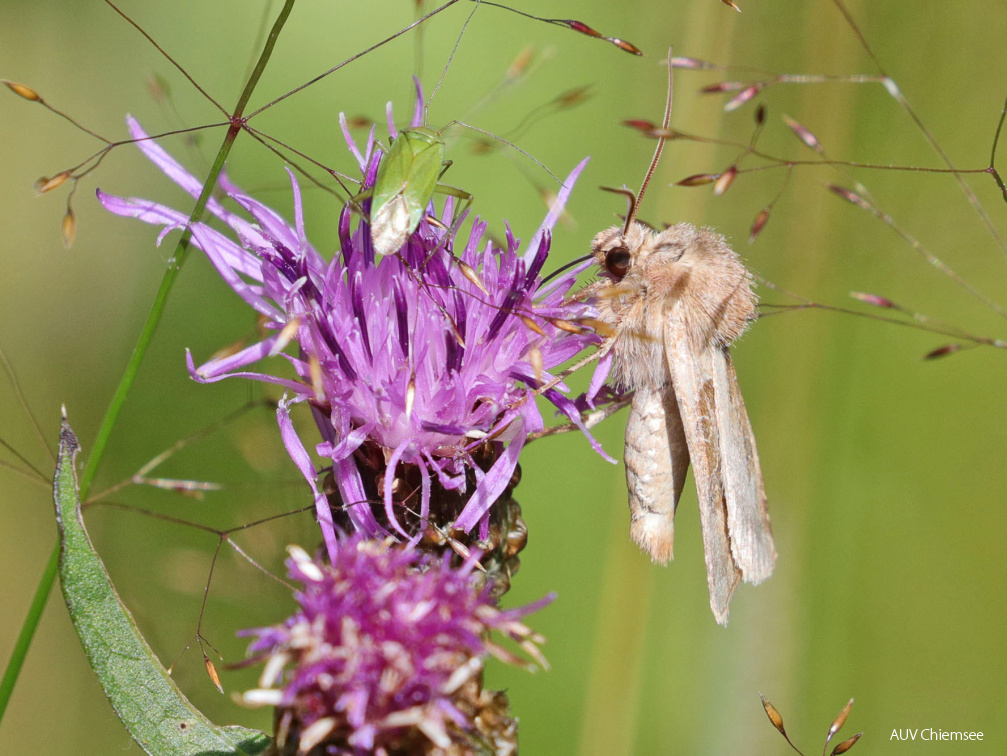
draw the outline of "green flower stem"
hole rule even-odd
[[[107,410],[80,480],[80,498],[85,499],[121,410],[131,389],[164,312],[169,294],[188,255],[190,245],[192,225],[200,220],[235,139],[242,129],[244,111],[272,53],[279,34],[293,8],[294,0],[286,0],[271,29],[259,58],[240,96],[228,130],[190,216],[187,227],[175,248],[143,328],[119,384]],[[46,566],[0,684],[0,722],[3,717],[56,577],[59,546],[57,542]]]
[[[57,541],[52,551],[13,649],[0,686],[0,721],[2,717],[17,681],[18,676],[39,623],[58,570],[59,544]]]

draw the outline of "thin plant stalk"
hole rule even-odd
[[[166,308],[168,297],[189,252],[192,225],[200,220],[233,144],[245,121],[244,110],[270,58],[279,35],[292,10],[295,0],[285,0],[265,42],[263,49],[230,117],[230,125],[190,216],[186,227],[172,255],[143,328],[101,424],[80,480],[80,498],[85,498],[96,473],[110,436]],[[58,542],[54,546],[0,683],[0,722],[5,712],[56,577],[59,548]]]

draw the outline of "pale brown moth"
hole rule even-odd
[[[624,454],[631,515],[631,538],[657,562],[665,565],[673,556],[674,515],[691,461],[697,490],[711,606],[718,624],[727,624],[731,597],[740,579],[757,585],[772,573],[776,557],[755,440],[728,347],[756,316],[756,301],[750,272],[720,234],[682,222],[659,232],[636,220],[636,211],[664,148],[662,136],[638,196],[627,189],[611,190],[628,196],[630,204],[625,223],[597,233],[591,251],[602,278],[580,293],[596,301],[600,320],[613,330],[600,351],[612,353],[613,378],[622,386],[635,391],[627,423]],[[669,88],[662,134],[669,133],[672,99],[672,67],[669,55]]]

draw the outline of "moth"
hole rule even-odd
[[[583,292],[596,301],[600,320],[612,330],[600,352],[611,352],[614,380],[634,393],[626,428],[624,453],[631,517],[631,538],[658,563],[665,564],[673,557],[674,516],[690,463],[697,490],[711,607],[718,623],[727,625],[731,596],[741,579],[757,585],[772,573],[776,558],[756,444],[729,349],[755,317],[757,301],[750,272],[720,234],[682,222],[660,232],[636,220],[636,211],[664,148],[662,137],[638,195],[626,189],[610,190],[627,196],[630,204],[624,225],[601,230],[591,244],[601,277]],[[672,98],[671,62],[663,134],[669,133]]]

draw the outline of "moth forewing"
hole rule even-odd
[[[683,487],[689,464],[688,448],[675,396],[669,385],[661,389],[642,385],[635,392],[626,425],[624,458],[631,515],[631,538],[655,560],[664,565],[673,558],[674,516]]]
[[[695,323],[691,323],[687,313],[677,312],[665,322],[665,345],[673,389],[680,410],[697,492],[711,609],[718,623],[727,624],[730,600],[743,574],[733,557],[728,521],[728,507],[722,472],[724,462],[717,416],[717,392],[715,384],[716,362],[723,359],[722,348],[714,345],[705,347],[694,338]]]
[[[771,531],[763,479],[752,428],[744,403],[731,357],[726,347],[721,347],[723,358],[713,360],[715,393],[722,462],[722,474],[727,505],[728,525],[732,554],[746,582],[757,584],[769,577],[774,568],[776,557]]]

